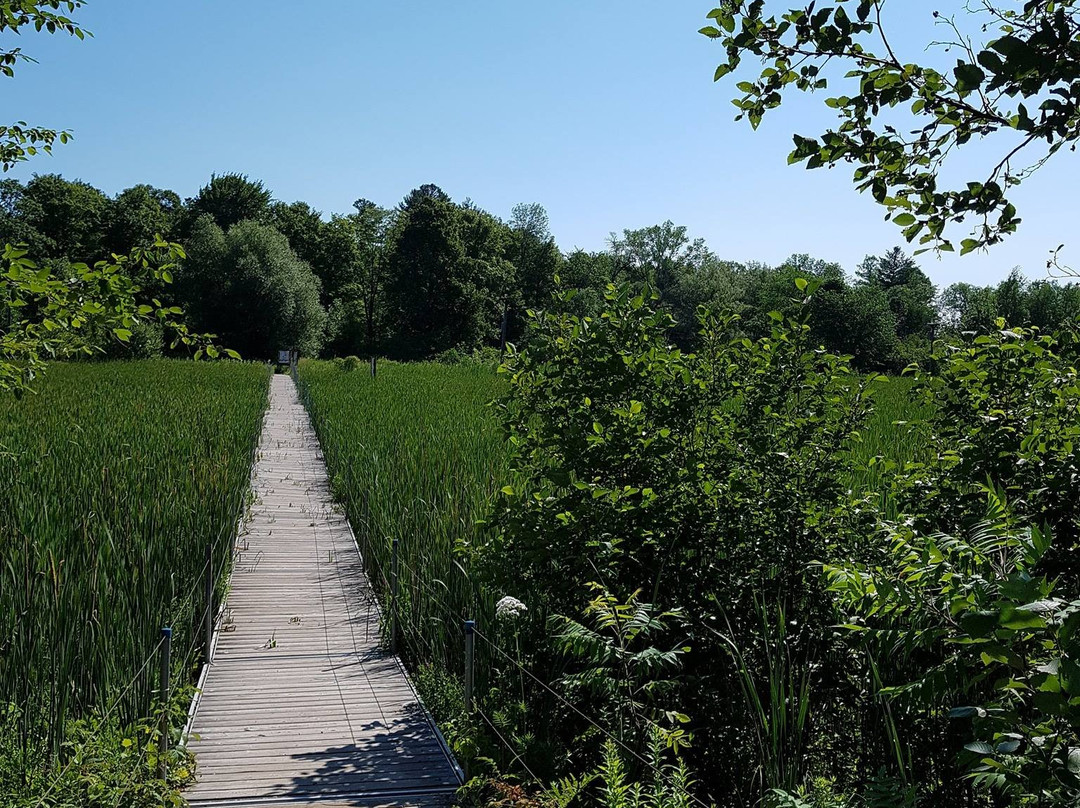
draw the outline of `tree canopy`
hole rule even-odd
[[[223,342],[253,358],[270,356],[296,339],[307,355],[384,355],[404,359],[428,359],[498,348],[504,331],[510,343],[526,342],[528,311],[548,309],[585,317],[600,316],[608,284],[648,285],[672,322],[669,339],[683,351],[699,350],[699,309],[737,315],[736,328],[750,339],[771,333],[774,311],[788,318],[805,313],[812,340],[832,351],[849,356],[857,369],[896,372],[930,355],[936,342],[969,331],[994,329],[997,318],[1050,331],[1080,315],[1080,285],[1024,278],[1019,272],[989,287],[960,284],[938,290],[912,254],[898,247],[887,248],[849,269],[806,254],[795,254],[775,265],[727,260],[683,226],[670,221],[613,233],[605,251],[563,253],[551,234],[545,209],[537,203],[515,205],[506,221],[467,200],[459,203],[435,185],[420,186],[395,207],[383,207],[360,197],[348,212],[324,214],[302,201],[277,201],[261,182],[233,174],[213,177],[197,197],[183,201],[175,192],[140,183],[111,197],[87,183],[50,175],[0,181],[0,241],[28,245],[31,255],[46,257],[56,272],[127,253],[126,245],[162,237],[184,244],[175,286],[149,277],[142,294],[191,313],[192,328],[222,335]],[[170,347],[157,335],[124,326],[136,339],[110,347],[107,356],[141,355]],[[234,227],[252,236],[238,253],[228,247]],[[816,283],[809,303],[794,285],[799,278]],[[230,308],[253,312],[245,332]],[[266,284],[281,273],[283,294],[268,294]],[[250,265],[255,255],[267,262],[256,274]],[[219,222],[245,217],[226,228]]]
[[[191,210],[196,216],[204,213],[210,215],[218,226],[227,231],[232,225],[248,219],[261,219],[269,214],[272,195],[260,181],[251,181],[244,174],[229,173],[221,175],[213,175],[209,183],[201,189],[190,205]]]
[[[171,331],[171,346],[197,346],[196,355],[220,355],[211,335],[189,332],[178,307],[162,303],[155,294],[172,282],[172,271],[184,256],[182,246],[142,230],[141,241],[116,250],[109,221],[122,230],[123,218],[112,217],[112,201],[88,183],[67,181],[56,175],[43,175],[24,185],[6,179],[0,186],[0,243],[5,243],[0,265],[0,390],[22,394],[41,371],[46,361],[105,352],[108,345],[129,344],[138,329],[154,328],[159,341],[165,329]],[[87,32],[66,15],[85,5],[83,0],[0,0],[0,31],[17,34],[26,29],[52,34],[64,32],[83,40]],[[19,123],[0,127],[0,169],[5,171],[41,151],[50,152],[54,141],[66,142],[70,134]],[[0,73],[13,78],[17,65],[32,60],[17,47],[0,51]],[[132,213],[131,199],[125,199],[121,209],[125,215]],[[237,358],[235,350],[227,349],[226,354]]]
[[[285,236],[270,226],[251,219],[240,221],[225,232],[205,214],[197,221],[191,241],[192,259],[185,263],[181,284],[190,292],[189,315],[201,327],[212,331],[249,358],[270,358],[281,348],[297,348],[306,355],[317,355],[322,342],[325,313],[319,302],[319,283],[310,266],[297,257]]]

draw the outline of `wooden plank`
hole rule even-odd
[[[227,629],[219,632],[216,657],[206,677],[189,745],[196,757],[198,780],[185,795],[193,807],[226,804],[244,808],[245,801],[273,799],[275,804],[334,806],[446,805],[448,796],[459,784],[457,770],[397,661],[380,649],[379,613],[346,519],[331,499],[322,452],[289,376],[273,378],[270,401],[253,476],[253,488],[258,498],[240,536],[226,612]],[[324,801],[316,798],[346,794],[361,796]]]

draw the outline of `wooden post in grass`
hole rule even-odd
[[[373,353],[370,358],[370,375],[372,379],[376,378],[377,372],[377,358]]]
[[[390,607],[391,611],[391,653],[397,654],[398,648],[399,618],[399,538],[394,538],[392,542],[391,589]]]
[[[206,550],[206,568],[204,586],[204,599],[206,611],[204,617],[204,660],[207,665],[210,663],[213,634],[214,614],[214,582],[212,545],[208,544]]]
[[[158,748],[158,767],[159,777],[162,781],[167,779],[170,723],[169,717],[172,628],[165,626],[162,630],[162,636],[160,660],[160,696],[161,702],[160,737]]]

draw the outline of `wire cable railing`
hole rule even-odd
[[[493,734],[507,749],[514,756],[510,764],[519,763],[529,776],[536,782],[541,782],[540,778],[531,770],[525,761],[523,753],[514,747],[505,737],[496,726],[489,716],[480,707],[474,707],[474,711],[487,725],[491,730]]]
[[[510,664],[546,693],[667,784],[680,791],[700,808],[713,808],[709,804],[687,789],[675,777],[620,738],[561,693],[557,688],[537,675],[501,646],[491,636],[472,625],[471,630],[495,655]],[[399,558],[398,562],[408,575],[403,577],[423,595],[427,603],[452,627],[459,631],[466,622],[466,616],[450,606],[446,599],[448,592],[439,592],[410,564]],[[542,782],[526,763],[524,752],[514,746],[482,707],[474,703],[471,709],[491,731],[493,739],[512,755],[511,765],[519,764],[535,782]],[[635,723],[662,732],[664,728],[646,716],[634,712],[629,714]],[[431,642],[418,627],[413,625],[409,615],[405,615],[408,624],[416,637],[423,641],[429,651],[434,652]],[[390,582],[384,581],[387,591],[391,591]],[[401,604],[392,604],[393,608],[398,609]]]
[[[141,679],[146,670],[155,659],[165,641],[163,636],[146,657],[135,674],[113,700],[102,716],[97,728],[91,735],[89,740],[96,740],[102,731],[106,729],[109,721],[123,700],[132,689]],[[35,804],[35,808],[41,808],[49,797],[71,769],[80,758],[79,752],[76,752],[68,762],[52,780],[49,786]]]
[[[678,785],[671,776],[608,730],[565,697],[552,686],[537,676],[474,626],[473,631],[475,635],[484,641],[498,654],[504,658],[557,700],[597,730],[606,738],[631,755],[658,776],[665,779],[672,785]],[[707,804],[687,790],[686,795],[704,808],[712,808]],[[643,716],[631,714],[635,720],[644,720],[654,728],[661,729],[656,723]]]

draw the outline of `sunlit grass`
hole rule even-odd
[[[458,543],[474,541],[478,531],[476,523],[486,516],[492,496],[505,482],[508,455],[500,430],[487,406],[502,384],[490,367],[380,363],[378,378],[372,379],[366,369],[348,372],[328,362],[303,362],[299,373],[304,396],[326,457],[335,495],[342,503],[355,530],[372,582],[386,603],[393,539],[399,539],[400,605],[404,650],[418,661],[455,665],[461,653],[462,620],[491,610],[453,553]]]
[[[882,377],[873,387],[874,410],[853,450],[857,468],[850,485],[857,494],[870,494],[880,501],[887,516],[894,516],[886,494],[886,469],[892,464],[902,468],[905,463],[927,460],[932,450],[920,424],[930,414],[926,405],[912,401],[911,394],[913,380],[908,377]]]
[[[57,751],[67,721],[114,702],[157,644],[162,626],[173,626],[177,675],[194,662],[204,599],[201,587],[207,545],[214,548],[214,569],[223,570],[230,556],[230,544],[249,484],[249,471],[265,405],[268,375],[264,366],[148,361],[51,366],[35,393],[20,400],[0,396],[0,664],[0,708],[7,706],[5,733],[18,733],[17,744],[6,736],[4,749],[22,748],[20,764],[2,760],[4,771],[45,763]],[[116,707],[123,720],[133,721],[149,713],[157,667],[153,663]]]

